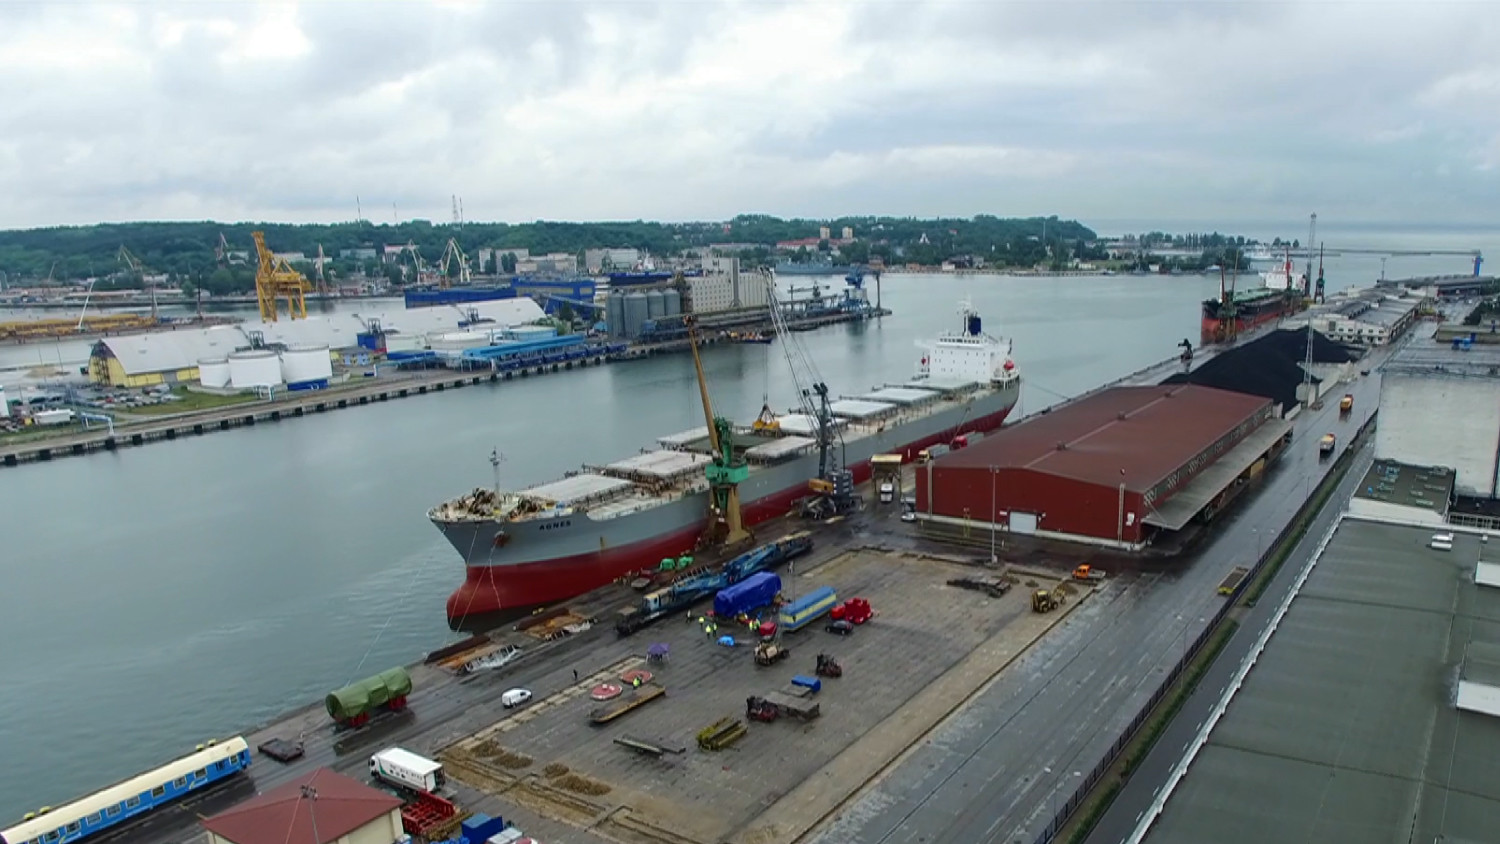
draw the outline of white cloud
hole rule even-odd
[[[1265,2],[740,2],[345,3],[0,3],[0,226],[25,226],[143,218],[349,219],[359,195],[369,216],[446,218],[452,193],[475,219],[723,218],[738,213],[1042,214],[1108,218],[1299,219],[1314,207],[1324,219],[1492,220],[1500,205],[1500,74],[1490,51],[1500,27],[1488,4]]]

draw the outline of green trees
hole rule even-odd
[[[533,254],[559,252],[578,253],[589,248],[632,247],[667,258],[688,249],[720,243],[740,243],[758,263],[771,263],[776,242],[816,238],[825,226],[833,237],[795,255],[797,261],[837,249],[841,262],[863,263],[876,256],[891,262],[937,263],[966,256],[1003,265],[1028,265],[1047,261],[1056,249],[1073,250],[1097,238],[1093,231],[1075,221],[1046,218],[1006,219],[984,214],[973,218],[844,217],[832,220],[784,219],[762,215],[741,215],[728,222],[666,223],[639,221],[580,223],[546,221],[518,224],[466,222],[460,227],[415,220],[393,225],[364,221],[333,224],[221,223],[211,221],[147,222],[0,231],[0,267],[12,285],[47,280],[70,281],[119,275],[118,250],[122,244],[138,257],[147,272],[193,282],[209,293],[249,290],[255,273],[251,231],[264,230],[269,247],[278,252],[315,256],[321,245],[335,278],[347,278],[361,270],[367,275],[397,275],[377,258],[359,257],[353,250],[412,243],[429,263],[436,263],[450,236],[471,256],[483,247],[497,249],[499,272],[513,273],[517,259],[506,249],[528,249]],[[839,244],[845,227],[853,230],[855,241]],[[221,235],[228,247],[224,255],[218,250]]]

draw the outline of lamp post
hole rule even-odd
[[[991,479],[991,497],[990,520],[991,527],[990,558],[991,565],[995,565],[998,561],[996,550],[997,514],[996,494],[997,482],[997,468],[991,464],[989,468]]]

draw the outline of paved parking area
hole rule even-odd
[[[849,551],[815,566],[782,573],[785,594],[796,595],[824,585],[834,586],[841,599],[858,596],[872,601],[877,617],[846,638],[826,633],[821,622],[783,637],[792,657],[769,668],[754,665],[751,644],[725,647],[715,640],[727,632],[748,644],[749,630],[706,632],[693,620],[665,621],[629,639],[639,654],[627,654],[556,693],[539,698],[531,708],[481,730],[444,752],[456,776],[543,816],[625,841],[718,842],[738,832],[747,841],[781,840],[815,824],[981,686],[1063,614],[1037,616],[1030,612],[1027,575],[1002,599],[948,586],[947,579],[976,573],[972,568],[915,556],[874,551]],[[748,734],[726,750],[710,753],[695,746],[698,731],[724,717],[744,719],[746,697],[785,687],[795,674],[811,675],[819,652],[834,654],[844,667],[843,678],[823,680],[820,718],[810,722],[747,723]],[[589,724],[591,686],[638,666],[650,668],[667,695],[602,727]],[[655,758],[613,744],[623,735],[685,750]],[[647,666],[642,654],[657,641],[671,646],[670,662]]]

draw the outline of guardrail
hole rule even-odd
[[[1066,802],[1062,803],[1049,822],[1034,839],[1034,844],[1049,844],[1106,775],[1183,674],[1213,637],[1226,617],[1249,589],[1257,583],[1268,562],[1279,554],[1290,553],[1292,547],[1282,548],[1297,532],[1306,530],[1308,522],[1326,502],[1320,503],[1316,509],[1311,505],[1323,499],[1341,483],[1358,450],[1355,446],[1361,442],[1375,424],[1376,415],[1372,415],[1346,445],[1333,468],[1268,546],[1247,575],[1223,601],[1206,626],[1187,648],[1108,750],[1088,774],[1081,778],[1077,787]]]

